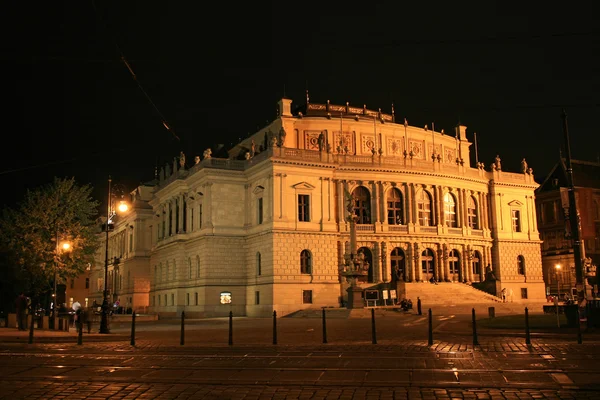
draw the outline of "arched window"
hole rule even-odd
[[[444,196],[444,221],[447,227],[457,227],[456,208],[456,204],[455,197],[450,193],[446,193]]]
[[[471,229],[480,229],[479,227],[479,223],[477,207],[475,199],[473,196],[469,196],[468,200],[467,211],[468,220],[468,224]]]
[[[459,274],[459,267],[460,257],[459,253],[456,249],[452,249],[454,250],[450,251],[448,260],[449,262],[449,270],[450,274]]]
[[[472,265],[472,273],[475,275],[481,275],[481,255],[479,251],[475,251],[473,252]]]
[[[431,203],[432,205],[431,197],[429,193],[424,190],[420,190],[417,195],[417,202],[419,225],[422,226],[433,226],[434,224]]]
[[[520,255],[517,258],[517,270],[519,275],[525,275],[525,261],[524,256]]]
[[[421,261],[422,263],[422,268],[423,280],[430,280],[431,278],[435,278],[435,260],[434,253],[432,249],[426,248],[422,253]]]
[[[400,190],[396,188],[392,188],[388,193],[387,198],[387,203],[388,225],[403,225],[403,218],[402,195]]]
[[[390,258],[391,262],[392,281],[407,281],[406,271],[405,266],[405,257],[404,253],[402,249],[397,247],[392,250]]]
[[[258,252],[256,254],[256,272],[257,276],[260,276],[262,273],[262,265],[261,254],[262,253]]]
[[[302,274],[312,274],[312,256],[310,252],[310,251],[305,249],[304,251],[303,249],[300,255],[301,269],[300,269]]]
[[[371,224],[370,199],[370,194],[368,190],[362,186],[359,186],[353,190],[352,196],[354,201],[354,213],[358,218],[356,222],[358,224]]]

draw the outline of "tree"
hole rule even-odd
[[[93,260],[93,256],[99,246],[96,221],[98,203],[90,197],[92,189],[89,185],[79,187],[73,178],[67,179],[54,178],[52,183],[26,192],[24,199],[15,209],[7,208],[0,219],[0,253],[4,262],[11,264],[3,267],[3,282],[7,281],[6,275],[10,275],[13,281],[13,288],[23,290],[32,298],[32,305],[36,305],[41,297],[53,290],[55,275],[59,281],[78,276],[82,273]],[[68,241],[71,245],[72,250],[68,252],[58,251],[58,243]]]

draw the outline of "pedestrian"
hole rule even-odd
[[[506,288],[503,288],[501,292],[502,301],[505,302],[506,302],[506,298],[507,290]]]
[[[28,299],[22,291],[17,298],[16,303],[17,319],[18,329],[23,331],[27,329],[27,316],[26,312],[28,307]]]
[[[420,297],[417,297],[417,307],[418,315],[422,315],[422,310],[421,301]]]

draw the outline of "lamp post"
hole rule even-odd
[[[557,295],[555,299],[556,311],[557,321],[557,325],[560,329],[559,312],[558,300],[560,297],[559,275],[558,275],[561,268],[561,264],[556,264],[555,267],[555,274],[557,286]]]
[[[57,280],[58,276],[57,271],[58,273],[59,255],[62,247],[63,252],[71,251],[71,245],[68,241],[60,243],[59,240],[59,234],[57,229],[56,234],[56,243],[55,254],[54,271],[52,303],[52,316],[54,321],[57,316],[57,308],[56,310],[57,302]]]
[[[110,333],[108,319],[110,306],[108,296],[108,277],[109,255],[109,226],[112,219],[116,213],[116,211],[112,209],[112,197],[113,197],[111,185],[112,179],[109,175],[108,182],[107,214],[105,230],[106,231],[105,250],[104,279],[103,298],[100,331],[101,334],[106,334]],[[121,201],[118,208],[122,212],[126,211],[128,207],[123,201]]]

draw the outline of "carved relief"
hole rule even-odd
[[[433,154],[437,155],[441,155],[442,154],[441,145],[436,145],[434,146],[430,146],[430,148],[434,148]]]
[[[361,135],[362,147],[362,153],[364,154],[366,153],[371,154],[372,150],[375,146],[375,137],[372,135],[363,135],[365,134]]]
[[[321,132],[322,131],[306,131],[304,132],[305,140],[305,149],[312,150],[319,150],[319,148],[318,139]]]
[[[456,153],[454,149],[450,149],[446,148],[445,151],[444,161],[447,163],[455,163],[456,161]]]
[[[414,152],[413,153],[413,157],[419,159],[423,158],[423,143],[420,141],[410,141],[409,144],[410,151]]]
[[[346,151],[351,154],[354,153],[353,141],[352,140],[352,132],[344,131],[341,136],[339,131],[334,131],[334,148],[338,153],[342,153]],[[342,151],[340,151],[340,146],[341,148]]]
[[[401,155],[403,152],[403,140],[401,139],[388,138],[387,141],[387,153],[391,155]]]

